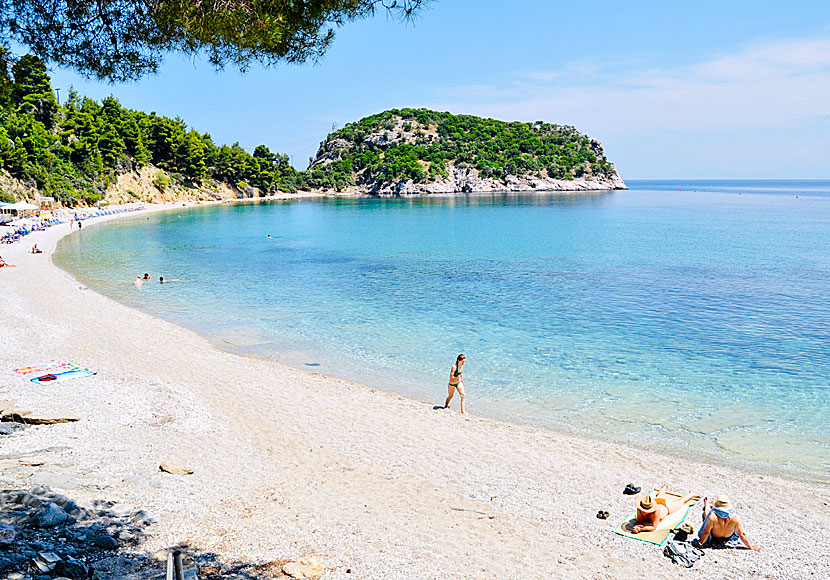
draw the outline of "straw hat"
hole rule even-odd
[[[716,498],[714,505],[715,508],[727,509],[731,509],[731,503],[728,497],[724,495],[721,495]]]
[[[651,493],[640,497],[637,503],[637,509],[644,513],[650,513],[657,510],[657,505]]]

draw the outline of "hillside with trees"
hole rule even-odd
[[[625,188],[614,167],[606,158],[600,143],[571,127],[545,123],[507,122],[467,115],[456,115],[424,109],[393,109],[351,123],[329,135],[312,161],[304,181],[314,187],[387,194],[516,189],[554,190],[611,189]]]
[[[102,199],[126,174],[153,187],[123,191],[119,201],[173,199],[190,193],[198,198],[249,197],[304,190],[351,192],[381,195],[398,195],[460,191],[606,189],[626,187],[604,155],[601,144],[570,127],[540,123],[507,122],[419,109],[389,110],[348,125],[328,135],[306,172],[293,169],[288,157],[259,144],[250,154],[238,144],[216,144],[210,135],[189,127],[180,117],[172,118],[126,108],[112,95],[98,102],[71,91],[63,103],[58,104],[44,63],[33,55],[24,55],[8,70],[6,53],[0,54],[0,166],[5,174],[30,192],[53,197],[62,205],[92,204]],[[0,192],[0,199],[11,201],[10,191]]]
[[[180,118],[172,118],[125,108],[111,95],[100,103],[71,91],[63,104],[58,104],[43,61],[26,54],[9,69],[0,64],[0,167],[29,189],[54,198],[64,205],[91,204],[99,201],[122,174],[150,167],[154,186],[160,191],[177,186],[211,190],[227,184],[240,195],[263,195],[279,191],[295,191],[302,184],[299,173],[290,165],[288,157],[271,151],[262,144],[249,154],[237,143],[232,145],[216,144],[208,133],[202,133],[191,128]],[[8,191],[0,196],[10,200]]]

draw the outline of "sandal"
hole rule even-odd
[[[635,495],[640,493],[641,489],[641,487],[635,487],[634,484],[630,483],[625,486],[623,493],[625,495]]]

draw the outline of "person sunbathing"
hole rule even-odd
[[[42,253],[42,249],[41,251],[37,246],[37,244],[34,244],[31,251],[32,254],[37,254]]]
[[[740,539],[750,550],[761,551],[761,547],[750,543],[743,529],[740,519],[732,506],[728,497],[722,495],[715,500],[714,507],[710,507],[709,498],[704,498],[704,522],[699,532],[698,543],[700,547],[712,547],[725,544]]]
[[[5,267],[15,267],[15,266],[6,262],[5,261],[1,256],[0,258],[0,268]]]
[[[648,494],[639,498],[636,507],[636,518],[637,524],[633,526],[632,531],[634,534],[655,530],[663,519],[670,514],[682,509],[689,500],[695,497],[693,494],[688,494],[680,498],[669,496],[667,492],[667,485],[663,485],[655,494]]]

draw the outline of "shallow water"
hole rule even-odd
[[[760,461],[830,477],[830,181],[661,182],[631,182],[629,191],[571,195],[509,193],[405,199],[330,199],[198,208],[125,219],[72,234],[61,242],[54,260],[92,288],[150,313],[195,329],[226,350],[270,358],[439,403],[444,398],[449,368],[459,351],[469,356],[465,376],[471,410],[525,422],[568,427],[595,436],[671,450],[690,450],[738,460]],[[138,290],[130,282],[145,270],[155,278]],[[160,286],[158,275],[185,280]]]

